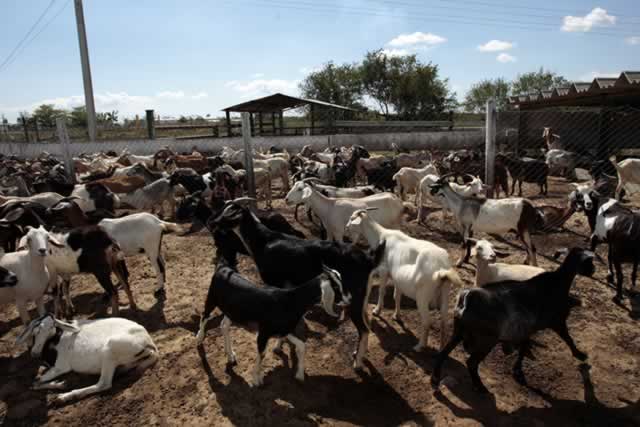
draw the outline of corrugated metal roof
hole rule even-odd
[[[509,103],[515,105],[523,104],[528,108],[539,108],[547,105],[572,105],[572,103],[577,103],[577,105],[594,105],[604,102],[602,96],[616,97],[619,103],[621,98],[625,98],[627,101],[631,100],[635,105],[637,97],[640,95],[640,71],[623,71],[618,78],[606,77],[595,77],[592,82],[572,82],[570,86],[556,87],[550,90],[545,90],[535,94],[522,94],[509,97]]]
[[[282,110],[295,108],[307,105],[317,105],[322,107],[345,110],[354,111],[354,109],[347,107],[321,101],[294,97],[280,93],[277,93],[269,96],[252,100],[223,109],[222,111],[235,112],[248,112],[255,113],[260,112],[264,113],[274,112],[278,112]]]

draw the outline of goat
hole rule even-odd
[[[45,261],[49,276],[49,285],[54,288],[59,274],[67,279],[71,275],[81,273],[89,273],[94,275],[106,293],[106,298],[111,300],[112,313],[115,317],[119,312],[118,296],[111,279],[112,271],[123,285],[132,309],[137,308],[128,283],[128,274],[122,251],[114,240],[109,236],[105,230],[97,226],[78,227],[65,234],[56,234],[48,233],[49,253]],[[21,240],[18,246],[23,247],[29,243],[26,235]]]
[[[510,195],[514,195],[516,184],[519,184],[519,196],[522,196],[522,182],[533,183],[537,183],[540,187],[540,194],[546,195],[548,188],[547,179],[549,171],[549,167],[545,162],[537,160],[530,160],[514,159],[500,153],[495,156],[507,168],[512,178],[512,189]]]
[[[444,196],[449,207],[453,212],[462,230],[463,241],[461,246],[466,247],[465,255],[458,260],[457,267],[468,261],[471,247],[467,239],[473,236],[473,231],[498,234],[514,231],[525,246],[527,253],[527,264],[537,266],[536,249],[531,239],[531,232],[542,227],[544,219],[528,199],[478,199],[461,196],[452,189],[450,184],[446,180],[447,176],[443,176],[437,183],[431,185],[431,194]]]
[[[197,340],[198,346],[202,345],[205,334],[205,327],[214,309],[218,306],[224,315],[221,326],[224,337],[224,348],[230,365],[236,365],[236,355],[232,349],[229,331],[232,322],[257,330],[257,359],[253,374],[253,386],[262,386],[264,377],[262,367],[269,338],[285,338],[295,346],[298,363],[297,371],[295,377],[298,381],[304,381],[305,375],[304,363],[305,351],[304,335],[298,330],[304,323],[303,316],[312,306],[320,302],[327,313],[334,317],[338,317],[333,308],[337,293],[341,299],[339,305],[348,306],[351,296],[343,291],[339,273],[323,266],[324,273],[299,286],[289,289],[281,289],[269,286],[259,287],[249,281],[239,274],[236,269],[229,265],[224,258],[220,258],[215,273],[212,278],[203,312],[202,312]]]
[[[435,166],[430,163],[420,169],[405,167],[400,168],[398,172],[394,174],[392,178],[396,183],[397,189],[400,196],[403,201],[406,200],[406,193],[413,192],[415,193],[415,204],[418,205],[419,193],[418,189],[420,182],[426,175],[432,174],[437,174],[438,172]]]
[[[49,273],[46,267],[45,260],[49,252],[49,240],[47,231],[42,226],[38,228],[28,227],[25,238],[25,250],[4,254],[0,259],[0,277],[2,281],[0,288],[0,306],[14,301],[24,326],[28,324],[30,320],[27,305],[28,301],[35,301],[39,315],[43,315],[45,311],[43,298],[49,282]]]
[[[168,178],[162,178],[144,187],[139,189],[132,193],[120,195],[121,202],[140,210],[147,210],[153,213],[157,210],[160,216],[164,211],[164,205],[167,201],[169,205],[170,218],[175,214],[175,200],[174,195],[175,187],[172,186]]]
[[[640,253],[637,248],[640,243],[640,213],[634,212],[618,203],[615,199],[610,199],[601,196],[593,191],[586,195],[578,192],[576,200],[579,210],[584,210],[590,222],[595,224],[591,238],[591,250],[595,250],[600,242],[608,242],[608,272],[607,281],[616,285],[616,295],[613,299],[615,303],[621,304],[624,298],[623,291],[623,280],[622,263],[633,263],[631,279],[632,288],[635,289],[638,265],[640,261]]]
[[[104,210],[109,212],[113,212],[119,207],[120,201],[119,197],[108,189],[104,184],[98,183],[89,183],[85,184],[77,185],[69,197],[77,197],[77,203],[84,212],[90,212],[98,210]],[[56,203],[60,201],[61,200],[57,200]],[[46,207],[52,207],[50,205]]]
[[[617,163],[614,155],[609,159],[616,169],[618,178],[618,184],[615,193],[615,198],[620,201],[622,196],[621,192],[624,189],[630,194],[640,191],[640,159],[630,158]]]
[[[489,283],[501,282],[507,280],[526,280],[546,271],[543,268],[526,265],[496,263],[497,257],[506,257],[508,254],[495,249],[491,243],[485,239],[475,240],[470,238],[470,243],[475,244],[471,252],[471,256],[476,259],[476,264],[475,286],[482,287]]]
[[[536,332],[547,329],[554,331],[569,347],[574,357],[581,361],[587,360],[587,355],[578,350],[567,329],[567,319],[573,306],[577,305],[576,299],[570,296],[569,292],[577,274],[589,277],[594,273],[593,253],[579,248],[573,248],[568,254],[563,262],[555,271],[545,272],[525,281],[516,281],[510,280],[487,285],[482,288],[467,289],[460,292],[454,312],[454,330],[450,341],[436,357],[431,382],[435,389],[440,383],[442,365],[450,353],[460,342],[464,342],[464,348],[470,355],[467,365],[475,390],[482,393],[488,392],[478,374],[478,366],[491,351],[496,344],[501,343],[504,351],[510,353],[514,348],[518,348],[518,356],[513,371],[515,379],[522,384],[526,383],[522,367],[524,356],[530,354],[531,336]]]
[[[65,381],[52,381],[69,372],[101,376],[96,384],[57,395],[55,401],[62,403],[81,398],[110,389],[117,368],[128,370],[135,369],[141,372],[156,363],[159,358],[158,350],[147,330],[142,326],[130,320],[118,318],[73,321],[69,323],[58,320],[49,314],[32,321],[19,336],[17,340],[18,345],[28,342],[32,339],[31,352],[32,357],[40,358],[51,367],[35,380],[33,389],[49,389],[60,390],[66,386]]]
[[[549,150],[545,155],[545,161],[549,168],[549,174],[558,175],[570,179],[575,179],[576,174],[575,171],[577,159],[575,153],[563,150],[553,149],[555,150]]]
[[[419,222],[421,222],[423,218],[423,212],[425,201],[428,199],[432,199],[431,194],[431,185],[435,184],[439,181],[440,177],[436,175],[430,174],[422,178],[419,184],[417,205],[418,209],[417,217]],[[473,178],[468,184],[462,185],[451,181],[449,184],[452,190],[465,197],[477,197],[484,193],[487,187],[479,177],[475,177],[471,175],[465,175]],[[437,202],[441,204],[445,212],[449,210],[448,206],[445,199],[439,196]]]
[[[117,194],[126,193],[130,193],[140,188],[144,187],[146,183],[144,178],[140,176],[121,176],[117,177],[112,177],[98,180],[93,182],[102,184],[112,192]]]
[[[309,182],[314,182],[314,187],[322,194],[327,197],[334,198],[362,198],[376,194],[376,189],[372,186],[359,186],[347,188],[341,188],[317,183],[315,179],[308,179]],[[302,205],[302,203],[296,204],[294,214],[294,218],[298,221],[298,207]],[[311,211],[307,210],[309,217],[311,222],[311,216],[310,218]]]
[[[343,198],[331,198],[325,196],[308,181],[299,181],[294,185],[285,198],[285,202],[290,206],[305,202],[320,220],[327,231],[327,239],[342,242],[346,225],[352,213],[357,210],[375,207],[380,208],[374,214],[376,220],[386,227],[393,228],[400,228],[405,210],[403,202],[395,195],[388,193],[376,194],[357,199]]]
[[[376,270],[381,277],[377,306],[372,313],[379,315],[383,305],[386,282],[390,279],[395,287],[395,305],[394,320],[398,320],[402,295],[405,295],[415,300],[422,321],[418,344],[413,348],[417,352],[427,346],[430,323],[430,308],[433,306],[440,309],[441,323],[441,346],[445,345],[448,304],[451,283],[462,287],[462,281],[451,265],[448,252],[444,249],[430,242],[413,238],[398,230],[387,229],[372,219],[366,210],[357,210],[352,214],[346,227],[347,231],[355,237],[363,235],[372,248],[376,248],[381,242],[385,242],[386,246],[381,263]]]
[[[323,265],[338,271],[341,276],[345,291],[351,295],[351,303],[347,310],[350,318],[358,330],[359,338],[358,348],[354,354],[355,358],[354,367],[360,369],[367,350],[369,330],[367,313],[365,309],[368,279],[371,272],[379,264],[385,245],[381,244],[376,250],[365,252],[350,244],[316,240],[303,240],[270,230],[265,226],[247,209],[231,201],[216,218],[208,223],[213,230],[223,229],[237,234],[254,260],[264,284],[280,287],[286,283],[292,286],[298,286],[323,273]]]
[[[563,150],[563,147],[560,141],[561,137],[558,135],[553,133],[553,129],[550,127],[544,127],[542,137],[545,141],[545,145],[548,151],[555,150]]]
[[[392,177],[397,173],[399,169],[395,160],[386,160],[377,168],[369,169],[366,171],[367,181],[367,185],[372,185],[384,191],[393,191],[396,185]]]

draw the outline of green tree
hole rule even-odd
[[[56,118],[65,116],[67,111],[55,108],[55,106],[51,104],[41,104],[33,113],[33,117],[37,122],[40,126],[52,128],[56,126]]]
[[[484,112],[486,108],[486,101],[490,98],[494,98],[496,102],[496,110],[504,110],[505,108],[510,89],[510,83],[503,78],[498,78],[496,79],[486,79],[474,84],[465,96],[464,107],[466,111],[475,113]]]
[[[327,62],[322,69],[311,73],[300,83],[299,87],[303,97],[355,108],[362,108],[362,82],[360,76],[359,67],[355,64],[350,64],[336,65],[332,62]]]
[[[520,74],[516,77],[512,83],[512,93],[516,95],[545,90],[549,90],[555,86],[561,86],[569,84],[568,80],[554,72],[541,67],[537,71]]]
[[[69,115],[70,122],[72,127],[87,127],[87,114],[85,106],[79,106],[73,108]]]
[[[417,60],[416,55],[394,56],[388,56],[381,50],[366,53],[361,69],[364,93],[378,104],[379,110],[386,116],[396,113],[397,117],[405,120],[418,119],[429,119],[441,113],[455,105],[455,96],[449,92],[446,79],[439,78],[437,65],[430,63],[424,64]]]

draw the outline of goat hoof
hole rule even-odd
[[[439,376],[435,376],[435,375],[431,377],[431,381],[430,382],[433,389],[438,389],[440,385],[440,380],[441,380]]]
[[[298,381],[302,383],[303,383],[305,379],[305,375],[303,372],[303,374],[299,376],[300,375],[296,375],[295,378]]]
[[[613,296],[612,300],[615,304],[619,305],[623,305],[623,297],[622,295],[618,295],[614,297]]]
[[[588,359],[588,355],[586,353],[582,352],[578,352],[574,354],[574,357],[579,360],[583,362],[587,360]]]
[[[154,296],[157,298],[163,298],[167,295],[166,294],[164,287],[162,288],[160,288],[154,291]]]
[[[517,383],[523,386],[527,385],[526,384],[526,380],[523,372],[521,371],[523,370],[514,370],[513,375],[513,376]]]
[[[381,312],[381,309],[377,307],[372,310],[372,314],[376,316],[379,316]]]

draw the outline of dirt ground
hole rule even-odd
[[[533,350],[537,360],[525,360],[525,373],[530,387],[519,386],[510,375],[515,355],[506,356],[497,348],[481,366],[480,373],[492,396],[481,396],[473,392],[464,363],[466,355],[460,346],[444,366],[445,384],[434,394],[429,383],[435,351],[440,347],[438,321],[434,324],[427,352],[414,353],[419,318],[412,300],[404,299],[401,324],[392,320],[392,291],[387,290],[386,307],[381,317],[372,317],[372,330],[364,371],[354,372],[350,355],[356,345],[357,331],[349,321],[339,323],[317,308],[307,315],[308,332],[305,383],[295,381],[291,348],[285,345],[284,355],[267,352],[265,386],[254,390],[248,383],[256,355],[254,334],[237,327],[231,330],[239,365],[227,370],[219,324],[221,316],[212,321],[202,352],[196,348],[195,335],[213,269],[214,246],[208,233],[203,232],[186,237],[167,235],[163,243],[167,264],[167,300],[158,302],[153,295],[155,274],[144,256],[128,260],[132,287],[139,309],[133,312],[126,305],[126,295],[121,292],[121,315],[141,323],[149,330],[161,353],[161,360],[145,373],[117,375],[111,391],[60,407],[52,403],[52,394],[29,389],[39,367],[24,349],[12,346],[21,326],[14,306],[0,309],[0,420],[5,425],[114,426],[154,425],[165,426],[231,425],[248,426],[273,425],[362,425],[371,426],[422,425],[561,426],[572,425],[615,426],[640,425],[640,298],[626,299],[624,308],[612,303],[613,289],[606,284],[606,266],[598,263],[594,279],[579,278],[573,290],[583,301],[570,317],[569,328],[579,348],[589,353],[588,366],[573,359],[567,347],[552,333],[543,332],[535,338],[542,346]],[[575,214],[567,223],[565,232],[534,236],[541,266],[552,269],[558,264],[550,257],[557,248],[584,245],[588,227],[583,214]],[[440,210],[429,211],[426,227],[409,222],[405,231],[451,250],[452,257],[458,257],[460,238],[456,235],[450,218],[444,222]],[[102,290],[92,276],[74,277],[72,291],[79,318],[104,317],[106,305],[101,302]],[[563,204],[569,189],[562,179],[552,179],[547,199],[532,197],[533,203]],[[512,234],[501,244],[513,252],[506,262],[520,263],[525,255]],[[242,256],[241,271],[259,283],[253,261]],[[96,382],[96,377],[68,376],[73,389]],[[473,265],[458,269],[468,286],[473,285]],[[292,211],[279,200],[274,205],[293,222]],[[369,314],[378,295],[373,291],[368,306]],[[309,235],[317,230],[295,225]],[[527,195],[532,196],[537,190],[527,185]],[[625,279],[629,284],[630,268],[625,267]],[[605,257],[604,245],[598,252]]]

